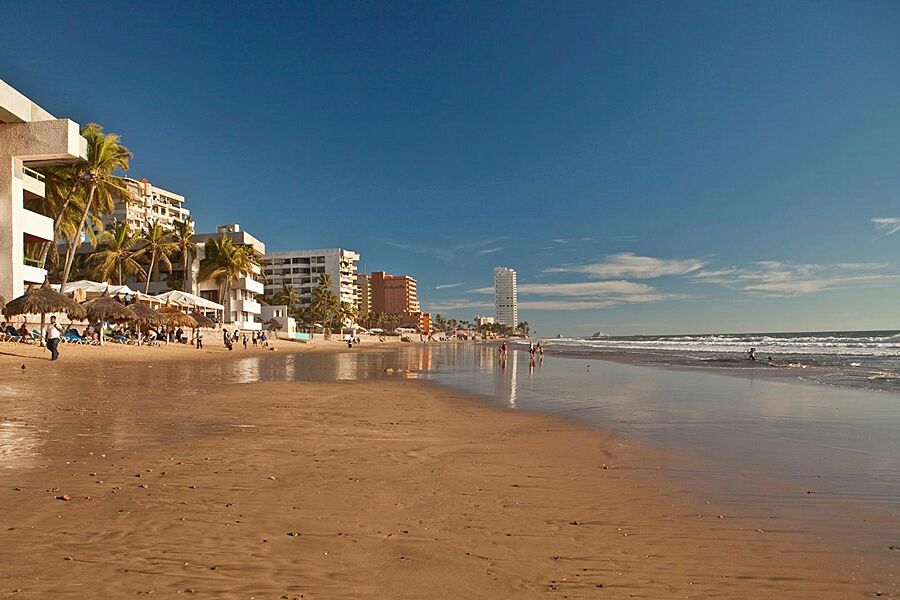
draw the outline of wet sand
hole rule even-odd
[[[0,355],[0,593],[19,597],[120,598],[146,594],[165,597],[254,598],[674,598],[678,597],[801,598],[893,597],[898,591],[888,565],[836,550],[811,534],[787,529],[764,514],[728,514],[664,475],[680,460],[606,432],[560,418],[491,409],[464,395],[405,378],[334,383],[288,382],[224,384],[213,381],[154,381],[150,361],[193,349],[143,349],[140,354],[104,351],[106,378],[90,377],[99,368],[92,348],[66,348],[59,363]],[[211,356],[228,360],[226,351],[210,349]],[[147,381],[146,385],[117,385],[115,381]]]

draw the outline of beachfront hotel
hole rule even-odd
[[[517,281],[517,276],[516,271],[510,268],[498,266],[494,268],[494,282],[496,323],[511,326],[515,328],[518,324]]]
[[[157,221],[167,230],[174,230],[178,222],[186,221],[190,216],[190,211],[184,207],[185,197],[153,185],[146,179],[122,178],[130,197],[115,197],[115,207],[112,213],[104,217],[103,221],[106,228],[110,229],[117,223],[128,223],[133,230],[141,231],[149,228],[152,222]]]
[[[67,119],[58,119],[0,79],[0,197],[0,295],[9,300],[23,294],[28,284],[42,284],[48,274],[40,263],[27,257],[26,248],[35,248],[40,244],[54,241],[53,220],[26,208],[45,199],[45,184],[42,176],[29,167],[70,164],[87,158],[87,141],[79,135],[79,124]]]
[[[355,292],[356,296],[355,303],[356,308],[359,315],[363,315],[372,312],[371,293],[371,288],[369,284],[369,277],[366,273],[361,273],[356,275],[356,285]]]
[[[239,279],[232,284],[225,298],[220,298],[220,284],[214,280],[196,280],[200,263],[205,256],[205,243],[210,239],[225,235],[236,245],[249,246],[261,255],[265,253],[265,244],[240,228],[239,224],[218,225],[216,233],[196,234],[191,239],[197,244],[190,269],[192,276],[187,278],[190,289],[183,290],[224,306],[224,323],[243,330],[262,330],[261,304],[256,301],[256,296],[264,292],[264,285],[260,280],[262,276],[262,268],[254,267],[251,273]]]
[[[297,291],[301,306],[307,306],[311,303],[312,291],[318,286],[320,274],[329,274],[332,281],[332,290],[339,298],[340,302],[358,306],[356,285],[357,277],[357,265],[360,258],[359,253],[341,248],[328,248],[325,249],[297,250],[267,253],[264,258],[266,278],[265,291],[269,295],[278,293],[285,285],[292,285]]]
[[[381,271],[377,271],[368,276],[368,290],[371,312],[393,315],[415,314],[421,312],[417,294],[417,283],[415,279],[406,275],[391,275]]]

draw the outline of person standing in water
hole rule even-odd
[[[755,348],[753,347],[752,346],[748,352],[748,360],[751,361],[756,361],[755,352]]]

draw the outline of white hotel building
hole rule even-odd
[[[511,326],[515,328],[518,324],[517,279],[516,271],[510,268],[498,266],[494,268],[494,280],[496,323]]]
[[[250,246],[262,256],[265,252],[265,245],[259,240],[241,229],[239,224],[218,225],[216,233],[196,234],[192,238],[196,245],[191,268],[191,275],[188,279],[190,287],[196,286],[196,288],[183,290],[224,305],[224,322],[234,328],[245,330],[262,330],[261,305],[255,298],[264,292],[264,284],[260,281],[263,272],[259,267],[255,267],[251,274],[241,278],[231,286],[226,298],[220,298],[220,284],[213,280],[196,281],[200,263],[205,256],[205,244],[209,239],[226,235],[236,245]]]
[[[51,219],[25,208],[25,201],[39,201],[45,197],[45,185],[42,177],[28,167],[68,164],[86,159],[88,142],[79,135],[79,125],[71,120],[56,118],[0,79],[0,295],[9,300],[23,294],[28,284],[42,284],[47,274],[41,265],[25,257],[25,245],[31,243],[54,242],[53,223]]]
[[[133,230],[140,231],[148,228],[153,221],[158,221],[166,230],[174,230],[177,222],[187,220],[190,216],[190,211],[184,207],[185,197],[152,185],[147,179],[123,178],[127,189],[131,195],[131,199],[116,198],[114,212],[104,218],[104,225],[111,226],[117,223],[128,223]]]
[[[267,253],[264,258],[266,278],[265,290],[267,294],[276,294],[286,285],[292,285],[298,293],[301,306],[308,306],[311,301],[312,290],[318,285],[320,274],[330,274],[333,284],[332,288],[342,303],[357,305],[356,283],[358,262],[361,257],[358,253],[340,248],[301,250]]]

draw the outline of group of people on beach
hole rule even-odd
[[[223,328],[223,340],[227,350],[232,351],[235,343],[241,343],[246,350],[251,342],[253,347],[269,347],[268,337],[265,331],[258,332],[254,332],[250,335],[239,330],[231,331]],[[198,335],[197,349],[202,349],[202,335]]]
[[[529,349],[531,367],[534,366],[535,362],[543,359],[543,348],[540,342],[530,342]],[[508,358],[509,348],[508,342],[504,341],[499,345],[499,357],[502,366]]]

